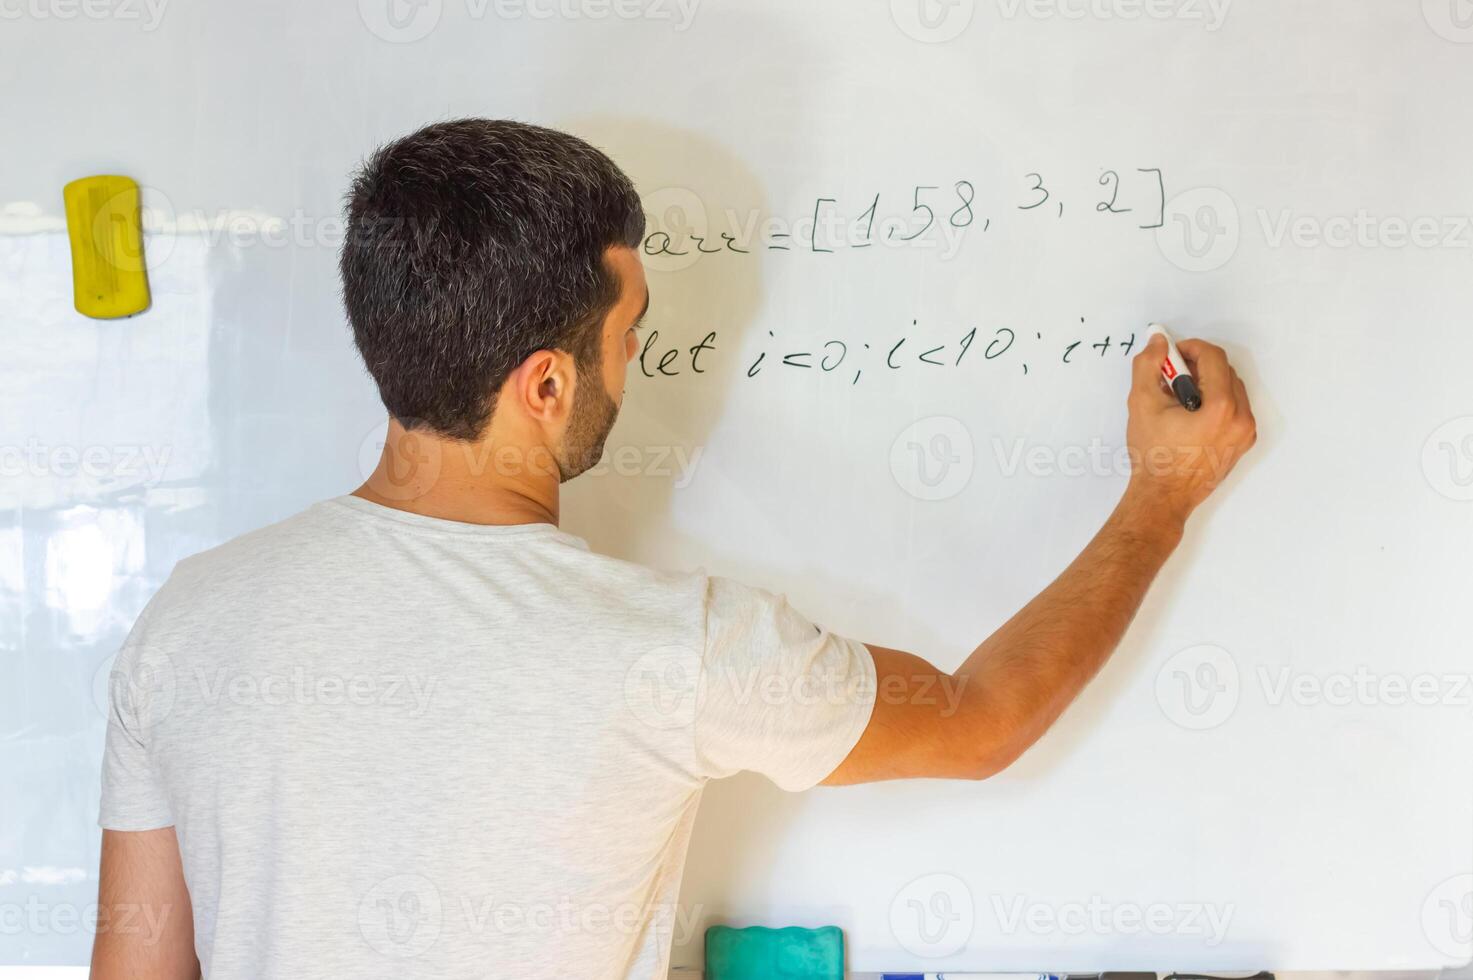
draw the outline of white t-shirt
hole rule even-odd
[[[551,525],[479,526],[421,517],[345,495],[182,562],[141,614],[114,667],[99,824],[118,831],[175,826],[192,903],[197,952],[210,979],[663,977],[677,920],[677,892],[693,819],[705,780],[745,770],[764,773],[783,789],[802,790],[822,780],[846,757],[868,722],[875,696],[874,665],[864,646],[815,627],[779,597],[716,577],[665,574],[591,553],[583,542]]]

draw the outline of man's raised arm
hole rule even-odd
[[[1197,340],[1179,344],[1202,388],[1202,407],[1189,413],[1160,385],[1159,367],[1165,352],[1165,340],[1156,336],[1134,359],[1127,434],[1133,473],[1120,503],[1090,544],[1050,585],[975,650],[954,674],[948,675],[912,654],[871,645],[878,685],[874,710],[867,728],[844,762],[824,781],[828,786],[913,777],[980,779],[995,774],[1015,760],[1047,730],[1116,648],[1155,576],[1177,544],[1189,513],[1215,488],[1256,440],[1256,427],[1245,388],[1220,348]],[[951,696],[918,695],[939,688]]]

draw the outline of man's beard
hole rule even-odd
[[[579,363],[577,388],[566,432],[556,458],[561,482],[566,482],[594,466],[602,456],[606,440],[617,418],[618,406],[605,390],[601,375],[596,366],[588,371]]]

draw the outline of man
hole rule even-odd
[[[716,577],[662,574],[598,555],[559,528],[559,485],[596,463],[615,418],[649,298],[637,250],[645,223],[632,183],[601,152],[566,134],[510,122],[465,120],[431,126],[379,150],[352,185],[341,268],[345,302],[358,347],[392,418],[379,469],[356,491],[182,562],[141,615],[117,662],[104,770],[100,927],[92,963],[96,978],[508,977],[652,977],[667,969],[674,901],[703,783],[744,769],[764,773],[785,790],[911,777],[982,779],[1003,770],[1048,728],[1113,650],[1191,513],[1256,438],[1247,394],[1221,350],[1198,340],[1181,343],[1203,390],[1201,411],[1185,412],[1159,383],[1160,342],[1134,358],[1127,439],[1137,465],[1118,507],[1075,562],[948,677],[919,656],[850,640],[814,625],[777,596]],[[119,908],[154,928],[122,928]]]

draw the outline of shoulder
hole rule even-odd
[[[220,544],[182,559],[176,563],[173,578],[185,581],[201,575],[221,575],[248,578],[260,571],[263,565],[284,564],[319,546],[334,533],[335,515],[330,501],[321,501],[283,520],[242,533]]]
[[[591,551],[582,540],[559,532],[556,539],[560,556],[559,569],[569,587],[588,598],[602,597],[618,607],[624,616],[644,616],[662,619],[673,617],[685,619],[706,606],[709,578],[703,571],[669,571]]]
[[[810,639],[822,630],[790,605],[785,595],[720,576],[712,576],[706,581],[705,599],[708,630],[711,634],[767,630],[779,637],[796,642]]]
[[[157,635],[207,628],[212,618],[226,613],[281,578],[278,572],[300,566],[331,531],[329,514],[320,503],[281,521],[241,534],[218,545],[179,560],[151,598],[133,627],[133,634],[140,636],[150,631]]]

